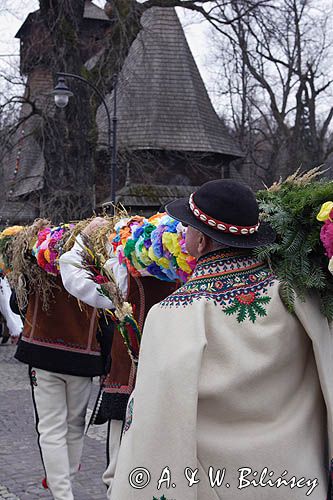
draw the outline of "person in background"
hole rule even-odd
[[[97,324],[97,310],[87,306],[80,307],[77,301],[67,293],[58,277],[53,299],[49,303],[47,311],[43,307],[38,293],[30,292],[25,318],[23,333],[18,343],[15,358],[29,366],[29,372],[39,445],[46,477],[43,481],[44,487],[49,488],[55,500],[74,500],[72,488],[72,480],[79,469],[82,453],[86,413],[92,385],[92,377],[102,375],[105,371],[104,362],[96,336]]]
[[[141,346],[136,385],[128,404],[125,425],[112,490],[108,492],[108,499],[176,498],[180,500],[240,500],[269,500],[302,499],[322,500],[333,497],[329,484],[329,464],[333,454],[333,328],[322,314],[316,297],[310,296],[303,302],[296,300],[294,314],[288,312],[280,296],[280,284],[268,264],[257,259],[252,249],[272,243],[275,237],[274,231],[267,224],[260,222],[258,204],[250,188],[233,180],[216,180],[204,184],[188,198],[175,201],[165,207],[169,215],[187,225],[186,244],[188,252],[198,259],[196,268],[186,284],[151,309],[146,319]]]
[[[12,292],[6,277],[0,277],[0,312],[4,319],[3,325],[7,325],[9,335],[2,335],[2,341],[0,345],[5,343],[9,340],[10,336],[15,343],[23,330],[23,324],[21,319],[19,315],[13,312],[10,306],[10,300]]]
[[[102,398],[97,404],[99,423],[108,421],[108,431],[106,447],[107,466],[103,476],[103,482],[111,492],[128,399],[134,388],[136,369],[128,353],[121,335],[115,330],[112,337],[112,342],[109,357],[109,368],[105,379],[103,379]],[[151,276],[147,277],[133,276],[129,273],[125,264],[121,264],[110,246],[110,257],[106,264],[113,272],[117,283],[123,295],[133,306],[135,319],[142,330],[147,313],[152,306],[170,294],[178,287],[178,283],[162,281]],[[61,275],[64,287],[75,297],[92,307],[103,309],[113,309],[113,303],[99,293],[97,284],[90,279],[86,271],[80,268],[83,243],[82,238],[79,234],[76,242],[70,251],[62,255],[59,260]],[[98,216],[81,232],[88,236],[108,222]],[[122,220],[120,224],[126,225],[127,220]]]

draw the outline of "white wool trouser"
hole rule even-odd
[[[111,494],[112,486],[114,478],[118,455],[120,445],[121,437],[123,422],[119,420],[112,420],[109,422],[108,439],[107,443],[108,451],[108,460],[109,462],[107,468],[104,473],[102,478],[104,483],[107,487],[107,499],[111,499]]]
[[[71,480],[79,468],[82,453],[86,413],[91,390],[92,378],[55,373],[36,368],[32,368],[30,372],[35,405],[37,429],[39,436],[39,442],[48,486],[55,500],[74,500],[71,484]]]

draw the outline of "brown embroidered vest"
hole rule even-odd
[[[17,359],[32,366],[54,372],[85,376],[95,376],[103,373],[103,364],[100,353],[100,347],[96,339],[97,319],[97,310],[83,303],[80,308],[77,299],[70,295],[63,287],[60,278],[56,282],[59,286],[54,292],[54,298],[51,302],[47,311],[43,310],[39,296],[33,292],[30,296],[22,336],[15,355]]]
[[[119,332],[115,328],[111,351],[111,368],[104,381],[103,386],[103,401],[99,400],[102,406],[95,409],[104,415],[101,415],[101,422],[111,419],[123,420],[125,415],[127,402],[130,395],[134,388],[136,369],[130,358],[123,340]],[[178,288],[179,284],[162,281],[152,277],[148,277],[140,278],[129,275],[128,280],[128,292],[126,300],[132,304],[135,317],[142,331],[145,319],[151,307],[165,298],[172,293]]]

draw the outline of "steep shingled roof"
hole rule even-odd
[[[85,19],[95,19],[103,21],[110,22],[110,20],[103,10],[91,2],[91,0],[85,0],[84,12],[83,17]],[[20,38],[24,32],[29,23],[38,18],[39,10],[29,13],[27,17],[19,29],[14,38]]]
[[[43,141],[42,126],[42,117],[36,114],[30,117],[31,106],[27,103],[23,103],[20,114],[20,118],[29,117],[20,125],[13,138],[13,147],[5,155],[1,161],[2,172],[3,176],[0,185],[0,224],[8,219],[11,223],[16,222],[25,223],[34,218],[38,215],[38,207],[29,206],[26,201],[19,197],[40,190],[44,184],[44,173],[45,163],[42,145]],[[49,114],[54,110],[54,105],[46,95],[53,87],[52,74],[46,69],[34,71],[30,78],[30,89],[29,98],[37,104],[39,108],[46,111],[50,105]]]
[[[154,7],[145,12],[142,18],[143,28],[132,45],[119,77],[117,97],[118,107],[118,135],[119,147],[131,150],[156,149],[183,151],[197,151],[209,153],[218,153],[240,158],[243,154],[217,115],[212,105],[188,44],[182,27],[175,10],[171,8]],[[101,144],[107,144],[107,122],[105,110],[102,106],[98,109],[97,122],[100,134],[99,139]],[[113,108],[113,93],[105,98],[112,115]]]
[[[42,118],[37,114],[30,116],[31,110],[31,106],[25,102],[22,106],[20,114],[20,118],[29,117],[20,126],[16,132],[13,142],[14,146],[10,152],[6,156],[3,162],[4,168],[4,181],[6,185],[7,193],[7,197],[13,199],[26,194],[33,192],[42,188],[44,183],[43,179],[45,164],[42,145],[43,141],[42,124]],[[54,114],[54,104],[48,95],[53,86],[52,76],[50,71],[46,69],[39,69],[30,75],[30,89],[29,98],[36,103],[39,108],[50,115]],[[18,172],[14,175],[16,168]]]
[[[43,177],[45,164],[43,153],[41,148],[34,136],[34,131],[40,129],[41,125],[41,118],[35,114],[27,120],[17,131],[13,141],[15,146],[4,157],[2,161],[2,181],[0,187],[0,225],[8,219],[11,223],[16,222],[25,223],[34,219],[38,214],[38,207],[30,207],[20,196],[36,191],[42,188],[44,183]],[[29,107],[25,103],[23,107]]]

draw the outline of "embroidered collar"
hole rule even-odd
[[[241,268],[242,270],[244,261],[249,260],[255,260],[252,254],[252,251],[247,249],[233,249],[228,248],[221,250],[216,250],[198,258],[196,266],[189,281],[197,276],[197,275],[202,276],[206,273],[210,274],[209,269],[219,269],[221,272],[222,268],[227,272],[229,270],[235,270],[235,266]]]
[[[260,316],[266,316],[264,305],[269,303],[271,297],[263,295],[274,282],[275,277],[265,263],[261,262],[248,250],[241,250],[227,249],[213,252],[199,258],[195,269],[188,282],[160,303],[160,307],[185,307],[200,299],[212,300],[215,305],[220,305],[227,315],[237,314],[237,320],[241,322],[248,318],[253,322]]]

